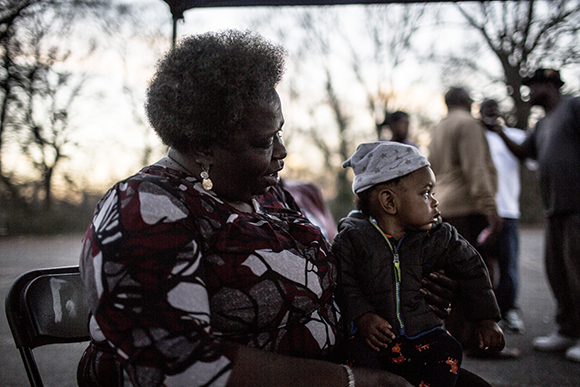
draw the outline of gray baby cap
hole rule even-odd
[[[354,193],[357,194],[377,184],[386,182],[402,176],[407,175],[423,167],[430,165],[426,157],[420,154],[419,150],[415,147],[397,142],[387,141],[379,141],[370,143],[363,143],[358,146],[354,154],[341,165],[344,168],[352,167],[355,175],[352,187]]]

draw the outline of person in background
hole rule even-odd
[[[499,270],[499,282],[496,288],[495,292],[502,315],[501,326],[509,332],[524,333],[525,327],[520,309],[516,306],[519,284],[519,272],[518,268],[519,254],[519,222],[520,212],[519,208],[520,186],[520,162],[509,150],[504,142],[494,130],[495,125],[501,125],[500,119],[501,115],[497,101],[490,99],[484,99],[480,105],[480,117],[487,129],[486,134],[492,157],[498,173],[498,189],[496,197],[498,212],[502,219],[503,227],[497,237],[495,249]],[[501,130],[513,141],[519,144],[525,139],[526,134],[523,130],[502,126]]]
[[[283,178],[280,182],[281,186],[290,193],[300,208],[311,222],[320,228],[327,240],[331,243],[337,232],[335,221],[324,199],[321,191],[319,187],[312,183]]]
[[[379,140],[388,140],[382,136],[385,128],[390,128],[391,134],[390,141],[399,142],[417,147],[416,144],[408,140],[410,120],[409,114],[399,110],[392,113],[385,112],[385,118],[383,122],[377,125],[378,136]]]
[[[442,270],[459,284],[456,305],[461,305],[467,319],[474,322],[481,350],[493,352],[502,350],[505,344],[502,331],[496,323],[501,317],[485,264],[476,250],[447,223],[442,224],[437,201],[434,196],[435,177],[426,158],[414,147],[390,141],[359,144],[355,153],[343,164],[344,168],[351,167],[355,175],[353,185],[357,209],[339,222],[339,232],[332,245],[332,251],[338,261],[338,277],[337,300],[347,323],[351,322],[351,354],[355,365],[385,369],[403,376],[415,386],[454,387],[462,360],[462,346],[442,326],[442,320],[431,310],[421,294],[422,280],[427,273]]]
[[[539,120],[522,144],[518,144],[508,138],[502,127],[495,127],[497,132],[508,147],[520,161],[530,157],[538,162],[540,177],[540,187],[547,219],[545,250],[545,262],[548,281],[557,303],[556,320],[559,329],[547,336],[537,337],[533,343],[535,349],[543,351],[565,351],[566,358],[580,363],[580,201],[577,194],[580,188],[580,97],[567,97],[562,95],[560,89],[564,83],[561,79],[559,71],[552,69],[537,69],[533,74],[523,80],[523,84],[529,87],[530,103],[535,106],[542,106],[546,115]]]
[[[494,276],[493,269],[495,258],[479,246],[478,237],[484,232],[491,234],[490,241],[498,234],[502,226],[502,221],[497,212],[496,198],[497,186],[497,172],[493,162],[485,134],[485,127],[470,114],[473,101],[465,89],[458,87],[452,87],[444,95],[449,114],[433,129],[429,146],[429,161],[437,179],[439,207],[443,215],[443,220],[453,225],[462,236],[481,253],[493,280]],[[472,325],[466,322],[463,316],[463,312],[460,307],[454,309],[445,323],[446,328],[457,338],[464,348],[468,356],[480,354],[477,337]]]

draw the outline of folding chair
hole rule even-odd
[[[79,266],[72,266],[34,270],[24,273],[14,281],[6,297],[5,310],[7,318],[16,346],[20,352],[31,387],[39,387],[43,384],[32,349],[45,345],[89,341],[88,324],[89,309],[79,272]]]

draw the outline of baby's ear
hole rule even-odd
[[[380,190],[378,194],[378,200],[381,207],[384,211],[391,215],[397,214],[397,208],[395,200],[394,193],[391,189],[387,188],[383,188],[385,189]]]

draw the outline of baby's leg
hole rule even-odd
[[[441,328],[433,332],[414,340],[415,347],[418,352],[417,356],[424,362],[425,366],[422,375],[421,381],[415,385],[422,386],[429,386],[433,387],[442,386],[452,387],[456,384],[459,369],[461,365],[463,351],[459,342],[446,331]]]

